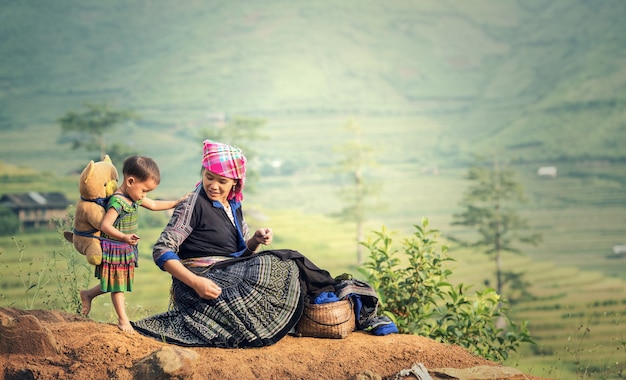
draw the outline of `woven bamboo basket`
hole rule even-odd
[[[305,303],[304,310],[296,329],[298,335],[307,337],[330,338],[342,339],[348,336],[350,332],[354,331],[356,323],[353,306],[352,302],[348,299],[339,301],[321,304],[315,304]]]

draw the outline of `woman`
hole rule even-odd
[[[335,281],[328,272],[318,268],[298,252],[287,250],[273,250],[255,254],[259,246],[271,244],[273,236],[270,228],[259,228],[250,238],[241,205],[245,181],[246,159],[239,149],[206,139],[201,171],[202,181],[190,196],[178,206],[154,247],[153,258],[158,266],[172,275],[172,310],[132,323],[136,330],[161,340],[181,345],[225,347],[249,347],[270,345],[284,337],[296,324],[301,316],[305,296],[314,297],[325,292],[334,291]]]

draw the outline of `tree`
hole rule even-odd
[[[519,279],[519,276],[511,276],[503,272],[502,263],[502,253],[507,252],[518,254],[522,252],[516,247],[516,243],[524,243],[536,245],[541,239],[541,235],[536,233],[522,233],[529,228],[527,220],[521,217],[517,211],[513,208],[514,204],[524,202],[522,185],[516,180],[514,170],[500,167],[499,163],[494,160],[492,168],[481,164],[479,159],[468,171],[467,179],[473,181],[466,193],[461,203],[465,209],[462,213],[454,215],[453,225],[462,225],[472,227],[477,230],[479,237],[476,241],[471,242],[456,240],[467,246],[473,247],[486,248],[485,253],[493,257],[495,262],[496,286],[496,293],[502,295],[505,277]]]
[[[246,191],[254,191],[254,184],[259,178],[256,161],[258,158],[258,153],[253,147],[253,142],[267,138],[260,133],[260,129],[266,124],[265,120],[259,118],[239,117],[237,116],[224,124],[220,123],[200,130],[197,135],[201,141],[209,139],[240,148],[243,152],[247,160],[246,181]]]
[[[14,234],[19,231],[20,223],[18,216],[14,213],[8,208],[0,205],[0,236],[9,236]]]
[[[116,125],[138,118],[133,112],[128,110],[114,110],[108,103],[96,104],[87,103],[85,106],[86,110],[81,112],[70,111],[58,119],[63,134],[69,138],[73,145],[73,149],[83,148],[89,151],[95,150],[99,150],[99,158],[102,158],[106,153],[107,148],[105,138],[106,133],[110,132]]]
[[[139,155],[140,152],[128,145],[119,143],[115,143],[108,146],[106,153],[114,164],[122,164],[127,157],[134,155]],[[98,161],[103,157],[101,157],[94,161]]]
[[[363,231],[366,218],[367,202],[377,195],[381,186],[374,186],[373,182],[364,176],[364,171],[367,167],[371,167],[377,165],[373,157],[373,147],[362,143],[360,125],[351,119],[344,127],[353,134],[354,139],[343,145],[335,148],[335,151],[340,153],[340,157],[335,168],[335,170],[338,174],[347,178],[347,184],[341,187],[338,191],[338,197],[343,201],[344,207],[338,212],[331,215],[347,222],[354,222],[356,227],[356,244],[357,264],[361,265],[363,246],[359,243],[363,241]]]

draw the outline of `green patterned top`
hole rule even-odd
[[[129,204],[124,198],[124,196],[115,194],[109,199],[106,209],[107,211],[111,208],[113,208],[117,211],[119,215],[113,225],[116,229],[125,234],[136,234],[138,230],[138,209],[141,204],[141,200]],[[104,234],[102,235],[110,239]]]

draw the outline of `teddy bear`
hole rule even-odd
[[[74,227],[73,232],[65,231],[64,236],[75,248],[78,252],[86,256],[88,263],[94,265],[100,265],[102,258],[102,251],[99,237],[101,222],[105,214],[105,209],[108,199],[117,189],[118,173],[109,156],[105,155],[102,161],[96,162],[91,160],[80,175],[79,187],[80,199],[77,204],[74,219]]]

